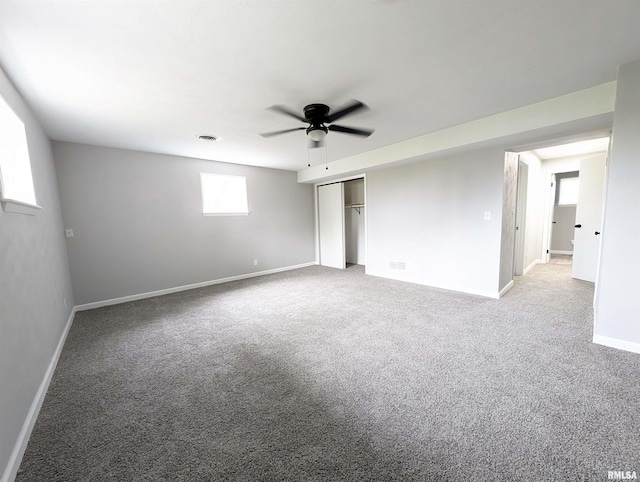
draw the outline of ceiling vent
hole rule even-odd
[[[210,135],[197,135],[197,138],[202,141],[209,142],[214,142],[218,140],[218,138],[214,136]]]

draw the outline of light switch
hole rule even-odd
[[[491,211],[485,211],[484,214],[484,220],[486,221],[490,221],[491,219]]]
[[[65,229],[65,236],[66,238],[70,238],[74,237],[74,234],[73,229]]]

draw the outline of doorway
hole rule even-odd
[[[517,230],[514,262],[514,275],[518,273],[519,266],[524,266],[523,273],[538,263],[572,264],[572,277],[583,280],[595,281],[599,255],[599,244],[603,209],[605,169],[609,146],[609,136],[600,136],[591,139],[568,143],[558,143],[548,147],[542,146],[518,153],[521,160],[526,160],[527,191],[526,196],[520,196],[520,175],[518,179],[518,193],[516,209],[516,228],[523,222],[526,227],[519,240]],[[524,262],[520,263],[519,252],[524,251]],[[527,206],[522,216],[523,205]]]
[[[347,266],[352,265],[365,265],[365,218],[364,187],[364,179],[360,178],[344,182],[345,212],[345,228],[346,260]]]
[[[364,266],[366,262],[366,214],[365,197],[366,193],[365,176],[317,185],[318,229],[318,253],[320,265],[342,269],[352,266]]]
[[[554,191],[554,202],[552,205],[552,217],[550,233],[550,259],[555,260],[557,264],[563,264],[561,260],[571,260],[573,256],[574,246],[574,234],[576,222],[576,213],[578,202],[578,195],[580,183],[579,171],[573,171],[569,172],[555,173],[555,181],[551,187]]]

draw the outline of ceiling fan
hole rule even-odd
[[[269,107],[269,109],[294,118],[309,125],[308,126],[269,132],[259,134],[266,138],[290,132],[301,130],[305,130],[309,139],[310,147],[319,147],[323,145],[323,141],[329,130],[330,131],[366,137],[370,136],[374,131],[373,129],[361,129],[333,124],[336,120],[340,119],[354,112],[369,109],[366,105],[359,101],[353,100],[350,104],[331,114],[330,109],[326,104],[310,104],[304,107],[302,116],[291,110],[283,106],[276,105]]]

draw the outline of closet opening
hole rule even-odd
[[[365,177],[354,178],[317,185],[318,254],[320,265],[334,268],[343,269],[350,267],[360,267],[364,269],[366,262],[366,234]]]
[[[364,179],[360,178],[343,182],[344,189],[345,209],[345,231],[346,263],[347,267],[354,265],[364,266],[366,258],[365,255],[365,212]]]

